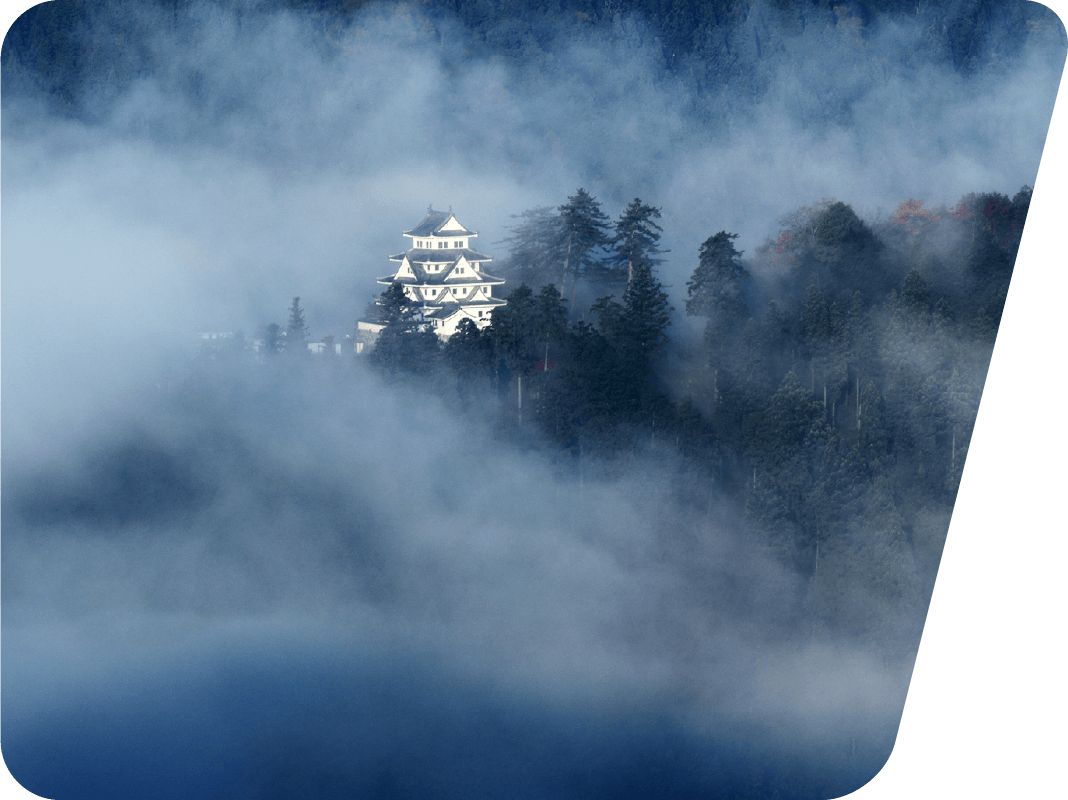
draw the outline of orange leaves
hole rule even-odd
[[[937,221],[940,217],[932,214],[929,210],[925,209],[923,200],[909,199],[899,205],[892,216],[890,221],[895,224],[904,226],[906,230],[912,234],[918,234],[921,227],[927,223]]]

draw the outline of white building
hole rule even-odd
[[[400,262],[396,273],[378,279],[379,284],[401,283],[410,298],[420,305],[423,317],[440,337],[449,338],[464,318],[471,319],[480,329],[489,326],[491,309],[505,304],[505,300],[493,297],[492,287],[504,284],[504,280],[485,273],[481,266],[493,259],[469,247],[478,233],[464,228],[451,212],[437,212],[431,208],[420,225],[402,234],[411,240],[411,250],[390,257],[391,261]]]

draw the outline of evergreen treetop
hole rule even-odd
[[[568,203],[559,207],[562,225],[562,240],[564,260],[561,275],[561,290],[564,286],[569,274],[573,281],[598,276],[603,259],[603,250],[611,241],[608,233],[610,226],[608,218],[601,209],[601,204],[583,188],[579,188],[576,194],[568,198]]]
[[[300,297],[294,297],[290,309],[290,314],[286,329],[286,350],[292,353],[304,352],[308,331],[305,321],[303,310],[300,305]]]
[[[742,264],[741,253],[735,249],[734,242],[739,235],[721,231],[702,243],[699,252],[699,264],[687,285],[686,311],[688,315],[706,317],[720,324],[740,322],[748,317],[748,309],[745,299],[742,281],[747,274]]]
[[[632,276],[634,266],[643,262],[652,266],[662,263],[658,244],[662,231],[661,226],[655,221],[661,218],[660,209],[642,203],[639,198],[635,198],[622,213],[614,228],[615,234],[612,240],[615,250],[611,268],[606,270],[608,278],[612,280],[629,280]]]
[[[527,210],[512,218],[522,220],[511,229],[512,235],[501,242],[509,246],[509,254],[502,264],[502,273],[517,283],[537,287],[553,281],[559,275],[566,258],[567,236],[563,223],[563,218],[555,208],[547,206]]]

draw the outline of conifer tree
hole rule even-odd
[[[918,270],[914,268],[907,273],[901,287],[900,300],[903,307],[917,314],[925,314],[930,308],[930,293],[926,283]]]
[[[487,384],[490,377],[493,361],[493,345],[491,334],[481,331],[473,320],[464,318],[458,325],[456,330],[444,345],[443,354],[446,363],[451,367],[457,378],[457,388],[460,393],[480,383]]]
[[[739,236],[722,231],[707,239],[701,246],[699,253],[699,264],[687,286],[686,310],[689,315],[707,317],[718,327],[735,328],[741,325],[749,315],[744,295],[743,280],[747,274],[741,262],[741,253],[734,248],[734,241]]]
[[[307,328],[299,297],[294,297],[290,309],[290,314],[286,329],[286,352],[298,355],[305,354],[306,348]]]
[[[370,353],[370,362],[390,375],[405,372],[414,373],[428,373],[434,368],[440,345],[438,337],[422,320],[416,303],[408,296],[402,284],[394,282],[381,296],[382,320],[384,325]]]
[[[643,263],[634,265],[633,275],[624,292],[623,321],[626,340],[623,351],[634,355],[636,362],[648,367],[655,356],[667,341],[666,330],[670,323],[670,307],[667,295],[658,279],[654,276],[652,264]]]
[[[562,226],[562,254],[564,258],[561,268],[560,291],[565,289],[568,277],[572,280],[572,301],[579,280],[599,276],[604,258],[603,250],[610,243],[608,218],[601,210],[601,204],[581,187],[575,195],[568,198],[568,203],[559,207]]]
[[[606,264],[601,277],[606,282],[621,284],[632,277],[634,267],[639,264],[654,266],[662,263],[658,244],[663,228],[655,221],[661,218],[660,209],[642,203],[639,198],[635,198],[626,208],[615,225],[615,235],[612,240],[615,252],[610,262]]]
[[[522,285],[507,296],[507,305],[496,308],[492,313],[492,326],[490,330],[498,354],[504,358],[509,369],[516,370],[525,375],[531,372],[534,362],[543,356],[546,345],[559,343],[565,337],[567,316],[563,301],[554,284],[548,284],[535,296],[529,286]]]
[[[610,297],[600,298],[591,309],[598,318],[601,331],[615,349],[627,382],[639,395],[643,392],[652,374],[652,365],[656,356],[668,340],[666,330],[670,323],[670,307],[667,295],[649,264],[635,265],[632,277],[624,292],[622,305]]]
[[[894,286],[895,281],[888,275],[882,257],[884,244],[856,214],[850,205],[837,201],[818,215],[814,227],[814,245],[811,252],[816,279],[825,281],[823,288],[830,297],[847,298],[859,289],[869,301],[885,296]]]
[[[563,226],[563,218],[554,207],[539,207],[525,211],[516,218],[522,220],[510,230],[512,234],[502,242],[509,246],[510,253],[501,265],[501,272],[512,281],[519,284],[526,284],[535,288],[551,282],[560,272],[561,266],[566,260],[567,234]]]
[[[705,342],[709,367],[715,372],[722,370],[732,362],[735,345],[750,315],[744,295],[743,279],[748,275],[741,262],[741,253],[733,246],[738,235],[721,231],[702,243],[699,252],[699,263],[687,285],[686,314],[707,318]]]

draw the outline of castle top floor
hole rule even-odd
[[[463,249],[469,247],[469,240],[478,236],[477,232],[468,230],[458,222],[452,212],[439,212],[430,208],[425,218],[419,225],[402,234],[412,240],[412,247],[416,249],[449,249],[454,248]]]

